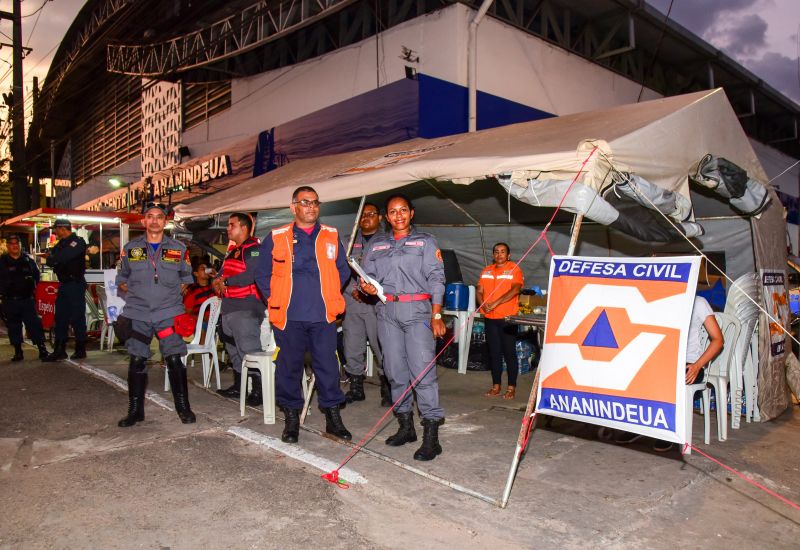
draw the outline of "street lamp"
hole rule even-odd
[[[129,182],[125,182],[121,179],[117,177],[113,177],[108,180],[108,182],[112,187],[118,188],[124,185],[126,188],[126,202],[127,212],[130,213],[131,211],[131,201],[130,184]]]

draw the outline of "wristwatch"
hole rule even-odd
[[[436,313],[433,315],[433,319],[436,320],[441,320],[442,318],[442,314],[440,313]]]

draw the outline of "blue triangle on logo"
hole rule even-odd
[[[619,347],[616,340],[608,319],[606,311],[604,309],[588,333],[582,344],[584,346],[596,347],[615,348]]]

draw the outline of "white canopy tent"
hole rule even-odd
[[[470,274],[487,259],[478,251],[499,240],[509,241],[519,254],[534,240],[549,211],[506,200],[505,191],[491,178],[509,173],[513,182],[521,185],[547,171],[547,179],[573,180],[596,192],[607,182],[612,169],[636,174],[661,188],[679,193],[690,200],[707,233],[700,241],[702,247],[722,245],[733,278],[756,269],[786,269],[785,224],[779,201],[771,190],[772,204],[756,221],[738,217],[728,206],[704,192],[690,192],[688,176],[707,152],[725,158],[746,170],[750,178],[765,183],[765,174],[723,91],[713,90],[598,111],[536,121],[435,139],[416,139],[384,147],[322,157],[301,159],[203,199],[176,207],[177,220],[237,211],[275,211],[265,217],[276,224],[283,220],[294,189],[302,184],[314,187],[325,203],[378,195],[406,186],[417,203],[417,221],[438,237],[443,248],[456,248],[462,263],[466,258]],[[770,359],[768,345],[761,345],[759,409],[763,420],[779,415],[788,405],[782,356]],[[576,252],[586,255],[646,255],[654,248],[621,234],[612,235],[601,225],[580,235],[590,245]],[[346,203],[337,210],[343,215],[336,224],[336,211],[322,211],[325,221],[349,230],[356,203]],[[564,253],[567,234],[566,227],[551,236],[555,251]],[[539,254],[535,271],[545,273],[549,255]],[[761,335],[770,334],[762,318]]]

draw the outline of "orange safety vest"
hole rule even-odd
[[[272,273],[270,283],[270,295],[268,301],[269,322],[278,329],[284,329],[287,322],[287,313],[292,294],[293,284],[292,270],[293,258],[293,223],[274,229],[271,234],[273,240],[272,263]],[[339,246],[338,231],[334,228],[322,224],[315,241],[315,250],[320,279],[321,293],[325,307],[327,323],[333,322],[345,309],[345,302],[341,292],[339,273],[336,264]]]

